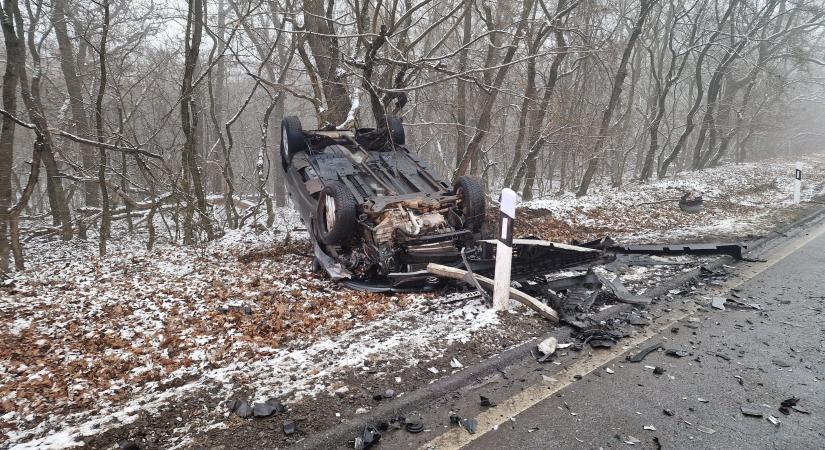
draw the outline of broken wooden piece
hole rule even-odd
[[[539,315],[555,324],[559,322],[559,318],[557,312],[551,307],[543,303],[539,300],[525,293],[514,288],[510,287],[510,298],[519,302],[540,314]],[[465,282],[465,276],[470,275],[466,270],[434,263],[429,263],[427,267],[427,271],[441,277],[449,278]],[[486,277],[477,274],[473,276],[479,284],[486,289],[492,289],[494,285],[494,281]]]

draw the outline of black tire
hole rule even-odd
[[[474,178],[466,176],[460,176],[456,181],[454,185],[454,192],[459,198],[465,228],[475,233],[480,232],[485,218],[486,208],[486,199],[483,188],[479,182]]]
[[[397,145],[405,145],[405,133],[402,121],[399,117],[389,116],[386,117],[387,125],[391,135],[393,142]]]
[[[294,116],[288,116],[283,118],[281,125],[281,132],[282,136],[281,143],[281,156],[284,167],[288,166],[294,154],[307,149],[307,144],[305,140],[300,120]]]
[[[322,243],[329,245],[341,245],[352,239],[355,233],[357,224],[357,205],[352,193],[341,182],[333,182],[326,185],[319,194],[315,220],[315,225],[317,237]],[[328,203],[334,210],[328,215]],[[328,222],[332,218],[332,225]]]

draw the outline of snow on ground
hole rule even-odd
[[[523,225],[524,231],[562,238],[578,232],[574,237],[581,238],[582,234],[595,237],[607,234],[626,242],[726,238],[763,234],[787,218],[787,214],[804,206],[793,205],[792,192],[795,161],[770,160],[753,163],[732,164],[694,172],[683,172],[672,177],[644,184],[628,183],[618,190],[607,185],[595,186],[587,196],[578,198],[572,193],[526,202],[522,207],[532,219]],[[803,175],[802,202],[825,193],[825,154],[801,158]],[[676,200],[687,190],[702,192],[705,202],[705,210],[697,215],[680,212]]]
[[[442,302],[430,295],[380,295],[347,290],[309,271],[311,248],[294,211],[282,209],[271,231],[233,230],[208,245],[190,248],[161,242],[151,251],[145,250],[145,236],[119,235],[109,243],[109,256],[99,259],[96,242],[40,240],[27,243],[28,268],[0,286],[0,444],[29,448],[62,448],[79,444],[79,438],[132,422],[139,411],[153,411],[197,392],[208,392],[217,399],[227,399],[241,391],[258,401],[276,397],[291,403],[309,395],[330,395],[338,387],[335,376],[358,366],[370,370],[370,361],[388,357],[416,365],[420,359],[441,357],[447,343],[469,341],[478,331],[501,328],[499,317],[475,299],[461,305]],[[523,231],[561,240],[610,234],[623,240],[691,239],[765,233],[795,210],[790,200],[792,163],[771,162],[725,166],[646,184],[629,184],[618,190],[601,189],[580,200],[571,195],[533,201],[523,208]],[[821,193],[825,187],[825,157],[804,159],[804,200]],[[680,212],[674,202],[641,205],[676,198],[687,188],[704,192],[707,211],[691,215]],[[225,406],[214,406],[212,428],[226,415]],[[622,278],[640,282],[645,273],[631,271]]]

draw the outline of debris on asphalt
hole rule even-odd
[[[460,416],[452,412],[450,412],[449,419],[451,425],[460,425],[461,421],[462,420]]]
[[[283,421],[282,428],[285,435],[291,435],[295,433],[296,431],[296,426],[294,421],[289,419],[286,419]]]
[[[791,409],[796,412],[803,414],[810,414],[810,412],[798,406],[792,406]]]
[[[439,370],[437,368],[433,367],[429,367],[427,370],[434,374],[439,374]]]
[[[784,415],[790,415],[790,410],[789,408],[784,406],[781,406],[777,409]]]
[[[660,375],[664,373],[665,371],[665,369],[659,366],[656,366],[653,371],[653,374],[658,375]]]
[[[769,415],[767,419],[770,423],[776,426],[778,426],[782,423],[777,418],[772,415]]]
[[[644,428],[642,429],[650,431],[656,431],[656,430],[655,426],[651,425],[646,425],[642,427]]]
[[[642,442],[638,439],[632,436],[627,436],[624,440],[623,442],[626,444],[631,445],[636,445]]]
[[[663,347],[662,343],[656,343],[642,350],[636,354],[627,358],[631,362],[640,362],[646,358],[649,354]]]
[[[698,400],[697,401],[701,402],[702,403],[709,403],[709,400],[708,400],[700,397],[696,399]]]
[[[361,434],[352,441],[354,450],[366,450],[377,444],[383,434],[372,425],[366,425]]]
[[[761,410],[752,407],[744,406],[740,406],[740,411],[741,411],[743,415],[747,416],[752,417],[762,418],[764,415]]]
[[[800,398],[792,397],[791,398],[784,400],[781,402],[781,406],[788,407],[792,407],[797,405]]]
[[[726,310],[725,306],[727,299],[724,297],[713,297],[711,301],[711,306],[716,309],[722,310],[722,311]]]
[[[498,405],[493,401],[487,397],[483,396],[480,395],[480,406],[485,407],[494,407]]]
[[[538,344],[538,350],[543,356],[539,358],[539,362],[543,362],[548,360],[555,352],[558,344],[556,337],[549,337]]]
[[[781,359],[775,358],[776,359],[772,359],[773,364],[774,364],[780,367],[785,368],[791,367],[791,364],[786,361]]]
[[[477,429],[477,423],[476,419],[472,418],[468,418],[470,419],[463,419],[460,421],[460,425],[471,434],[475,434]]]
[[[560,343],[556,345],[557,349],[565,349],[570,347],[574,344],[570,343]]]
[[[713,434],[717,431],[714,429],[700,425],[696,426],[697,430],[703,433],[709,434]]]
[[[665,351],[666,355],[679,358],[689,356],[689,352],[683,350],[669,349]]]
[[[450,366],[453,368],[458,369],[465,367],[463,365],[458,359],[454,357],[450,362]]]
[[[605,370],[608,374],[612,374],[616,373],[612,369],[608,367],[609,368],[605,368]]]
[[[355,412],[356,415],[360,415],[368,413],[369,410],[368,409],[363,407],[359,407]]]
[[[665,408],[667,409],[663,409],[663,413],[668,416],[674,416],[675,414],[673,410],[669,409]]]

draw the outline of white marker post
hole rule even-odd
[[[506,309],[510,293],[512,250],[512,243],[513,223],[515,218],[517,199],[517,194],[512,190],[508,188],[503,188],[501,195],[500,209],[501,213],[500,229],[498,238],[495,271],[493,297],[493,306],[495,310],[502,310]]]
[[[801,166],[801,162],[797,161],[796,164],[794,184],[793,203],[795,204],[799,204],[801,200],[801,183],[802,175]]]

